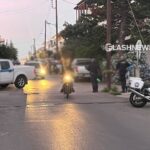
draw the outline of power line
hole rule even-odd
[[[138,26],[138,25],[134,12],[130,3],[129,0],[127,0],[129,6],[133,16],[136,26],[138,30],[140,36],[143,43],[144,44],[145,44],[144,39],[140,30]]]

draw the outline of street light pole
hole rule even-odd
[[[46,46],[47,34],[47,28],[46,24],[47,26],[47,21],[45,19],[45,31],[44,44],[44,49],[46,52]]]
[[[111,14],[112,16],[111,11],[111,0],[107,0],[107,43],[111,43],[111,25],[112,27],[111,18]],[[107,86],[110,90],[111,86],[111,70],[110,72],[111,68],[111,52],[107,52],[107,68],[108,72],[107,77]]]
[[[47,25],[48,25],[52,24],[50,23],[46,20],[45,21],[45,27],[44,40],[44,50],[47,57]]]
[[[55,5],[56,9],[55,7],[56,11],[56,52],[59,57],[59,55],[58,42],[58,2],[59,1],[55,0]]]
[[[37,58],[36,55],[36,49],[35,38],[33,39],[33,43],[34,55],[35,60]]]

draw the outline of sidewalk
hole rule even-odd
[[[128,98],[128,100],[130,96],[130,92],[126,93],[122,93],[121,95],[117,95],[117,97],[124,98]]]
[[[126,92],[128,93],[121,93],[121,95],[116,95],[116,97],[125,98],[127,98],[128,99],[130,95],[130,92]],[[105,84],[101,84],[100,87],[101,87],[100,90],[101,90],[106,87],[108,86]],[[117,87],[120,92],[121,90],[121,86],[119,85],[113,85]]]
[[[88,104],[101,103],[124,103],[128,102],[129,93],[121,94],[123,95],[117,95],[119,96],[112,95],[109,93],[101,92],[103,88],[107,86],[104,84],[100,84],[99,87],[99,92],[97,93],[93,93],[91,88],[91,84],[90,83],[86,83],[82,84],[78,83],[80,84],[75,84],[75,90],[76,92],[72,94],[71,94],[70,98],[70,102],[74,103],[85,104],[86,102],[86,104],[90,103]],[[62,98],[62,95],[61,96]]]

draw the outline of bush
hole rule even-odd
[[[106,87],[102,90],[102,92],[107,93],[111,92],[110,91],[110,89]]]
[[[121,92],[117,91],[116,92],[112,91],[110,91],[110,94],[115,95],[121,95]]]
[[[121,95],[121,92],[119,92],[117,87],[116,86],[112,86],[111,89],[110,89],[106,87],[102,90],[102,92],[107,93],[109,93],[113,95]]]
[[[116,92],[118,91],[118,88],[116,86],[112,86],[111,91]]]

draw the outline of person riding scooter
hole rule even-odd
[[[63,72],[63,86],[62,84],[61,92],[64,92],[65,86],[67,84],[69,84],[71,88],[71,92],[75,92],[73,85],[74,79],[74,74],[71,68],[72,67],[68,67],[64,69]]]

